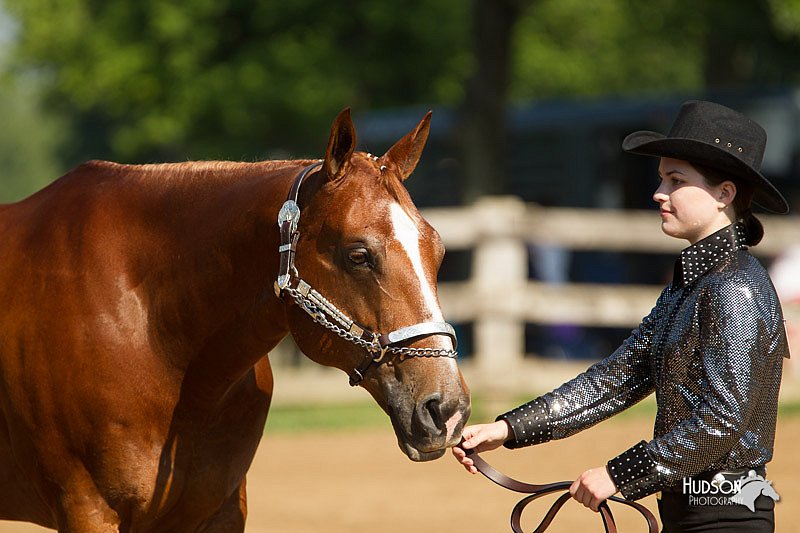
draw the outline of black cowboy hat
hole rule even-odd
[[[656,132],[640,131],[627,135],[622,144],[622,150],[636,154],[679,159],[710,167],[728,174],[734,182],[739,179],[749,182],[755,189],[753,201],[767,210],[782,214],[789,212],[788,203],[778,190],[759,172],[766,145],[767,135],[760,125],[740,113],[716,103],[691,100],[683,104],[667,136]]]

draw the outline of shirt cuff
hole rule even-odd
[[[627,500],[637,500],[660,490],[659,477],[657,465],[649,455],[645,441],[642,441],[607,463],[607,470],[617,488]]]
[[[545,400],[538,398],[497,417],[496,421],[503,420],[510,426],[513,434],[504,444],[505,448],[513,449],[543,443],[552,440],[552,427],[549,408]]]

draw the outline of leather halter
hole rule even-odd
[[[387,360],[387,353],[410,357],[416,356],[431,357],[456,357],[457,340],[453,326],[444,322],[424,322],[401,328],[386,334],[375,333],[355,322],[300,277],[295,265],[296,249],[300,234],[298,226],[300,217],[300,209],[297,203],[300,188],[305,178],[311,173],[321,167],[322,162],[316,162],[306,167],[296,176],[287,199],[281,208],[277,218],[281,240],[279,248],[280,264],[277,279],[274,285],[276,296],[281,297],[287,292],[295,301],[312,319],[346,340],[364,348],[367,352],[365,358],[350,374],[350,385],[355,386],[361,382],[367,369],[374,364],[379,365]],[[451,338],[453,345],[453,350],[433,348],[413,348],[396,346],[406,341],[432,335],[445,335]]]
[[[477,454],[474,449],[468,450],[464,449],[465,453],[471,458],[476,469],[493,482],[509,490],[531,495],[525,497],[516,504],[511,515],[511,526],[514,533],[522,533],[521,518],[524,508],[532,501],[550,493],[564,491],[551,506],[534,533],[543,533],[549,526],[561,508],[571,497],[569,490],[573,482],[567,481],[539,485],[522,482],[509,477],[495,469]],[[641,514],[647,523],[649,533],[658,533],[658,524],[653,514],[642,504],[615,496],[611,496],[608,500],[623,504],[633,508]],[[617,533],[616,525],[607,500],[600,504],[599,509],[606,533]],[[465,441],[462,440],[459,446]]]

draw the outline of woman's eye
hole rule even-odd
[[[356,265],[361,265],[369,263],[369,255],[367,251],[362,249],[357,250],[350,250],[348,253],[348,258],[350,262]]]

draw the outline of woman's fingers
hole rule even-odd
[[[600,467],[585,471],[574,481],[570,488],[570,493],[575,500],[594,511],[597,512],[601,503],[617,492],[616,487],[604,467]]]
[[[477,473],[477,469],[475,468],[474,463],[466,454],[464,450],[457,446],[452,447],[452,452],[454,456],[464,467],[468,472],[473,474]]]

